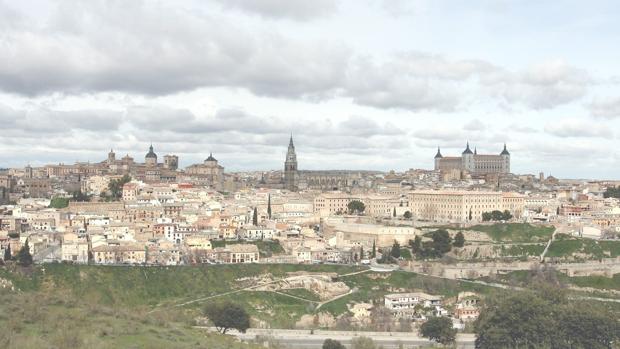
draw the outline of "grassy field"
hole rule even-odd
[[[225,241],[215,240],[211,242],[213,247],[224,247],[225,245],[240,244],[253,244],[257,246],[261,257],[270,257],[273,255],[281,254],[285,252],[278,240],[266,241],[268,240],[260,241]]]
[[[477,225],[467,228],[466,230],[478,231],[485,233],[492,239],[497,242],[505,242],[509,241],[516,242],[533,242],[548,241],[550,238],[555,228],[551,226],[546,226],[532,225],[524,223],[497,223],[499,224],[485,225]]]
[[[589,287],[599,289],[609,289],[616,290],[620,291],[620,274],[616,274],[611,278],[600,276],[592,276],[576,277],[572,277],[568,278],[570,283],[580,287]]]
[[[138,307],[129,308],[102,305],[90,299],[80,299],[63,292],[36,291],[17,293],[0,290],[0,345],[4,348],[18,348],[22,349],[35,348],[162,348],[259,349],[257,345],[242,344],[228,337],[209,333],[192,328],[193,318],[180,309],[161,313],[148,314],[144,308]]]
[[[558,235],[551,245],[547,253],[546,257],[572,257],[575,259],[598,259],[612,257],[614,258],[620,256],[620,241],[599,241],[588,239],[581,239],[569,237],[565,235]]]
[[[19,275],[0,268],[0,277],[11,280],[17,288],[26,293],[54,293],[60,290],[73,299],[85,299],[109,308],[138,309],[144,311],[159,309],[154,313],[167,313],[171,309],[183,309],[189,318],[199,315],[205,302],[198,302],[179,308],[173,305],[242,288],[247,285],[237,279],[267,274],[282,278],[288,272],[302,271],[317,272],[334,272],[342,275],[364,269],[359,267],[331,265],[262,265],[258,264],[168,267],[116,267],[51,264],[35,268],[29,275]],[[374,300],[381,301],[384,294],[402,290],[411,291],[418,290],[446,296],[455,296],[459,291],[472,290],[486,292],[486,287],[403,272],[385,273],[368,272],[339,278],[357,292],[325,305],[323,309],[337,315],[347,311],[346,303]],[[314,314],[318,295],[306,290],[296,289],[282,292],[309,300],[305,301],[277,293],[260,291],[244,291],[219,297],[218,300],[230,300],[244,306],[261,325],[290,328],[305,314]]]
[[[296,288],[294,289],[283,290],[280,292],[287,294],[305,299],[307,300],[319,302],[320,300],[319,296],[315,293],[304,288]]]

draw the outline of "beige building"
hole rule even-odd
[[[360,197],[355,196],[345,193],[325,193],[318,196],[314,199],[314,212],[324,216],[347,212],[348,209],[347,206],[352,200],[358,200],[362,201]]]
[[[408,194],[411,211],[417,219],[422,220],[449,222],[481,221],[483,213],[497,210],[501,211],[508,210],[516,217],[520,217],[524,207],[525,201],[525,196],[515,193],[472,191],[460,191],[429,190],[425,191],[414,191]],[[471,220],[469,217],[471,212]]]
[[[192,177],[195,177],[205,179],[210,184],[220,189],[223,184],[224,180],[224,167],[219,165],[217,160],[210,154],[203,164],[196,164],[186,167],[186,173]]]

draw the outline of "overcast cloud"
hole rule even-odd
[[[512,151],[514,171],[533,173],[543,171],[566,177],[619,177],[616,127],[620,129],[620,92],[614,78],[620,75],[614,56],[617,50],[602,33],[618,33],[618,22],[605,15],[618,7],[617,3],[601,1],[596,9],[577,4],[565,7],[563,21],[556,22],[557,8],[532,2],[530,7],[498,6],[484,0],[467,7],[448,1],[317,0],[312,2],[291,0],[223,1],[54,1],[32,0],[17,2],[0,1],[0,123],[0,167],[77,160],[99,161],[110,147],[141,157],[150,141],[163,153],[179,153],[183,166],[200,160],[212,150],[227,169],[280,169],[289,135],[293,131],[302,168],[350,168],[389,169],[429,168],[437,145],[446,154],[459,154],[468,139],[481,152],[498,152],[506,141]],[[589,154],[589,165],[576,169],[566,153]],[[542,14],[549,21],[533,21]]]

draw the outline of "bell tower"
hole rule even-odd
[[[285,189],[292,191],[296,191],[297,189],[298,165],[296,155],[295,148],[292,135],[291,135],[289,143],[285,162],[284,167],[284,185]]]

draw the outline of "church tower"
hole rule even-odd
[[[434,168],[435,170],[439,170],[441,166],[440,167],[441,160],[443,157],[441,153],[440,149],[438,146],[437,153],[434,158]]]
[[[462,156],[462,168],[470,172],[474,172],[475,168],[474,159],[474,154],[471,150],[469,144],[469,142],[467,142],[466,149],[463,151]]]
[[[109,165],[110,165],[114,164],[116,159],[115,158],[115,154],[112,148],[108,154],[107,163]]]
[[[297,191],[297,186],[298,167],[297,160],[292,135],[291,136],[285,161],[284,172],[284,188],[291,191]]]
[[[507,149],[506,143],[504,143],[504,147],[502,153],[501,151],[500,155],[503,161],[502,164],[502,173],[510,173],[510,154]]]

